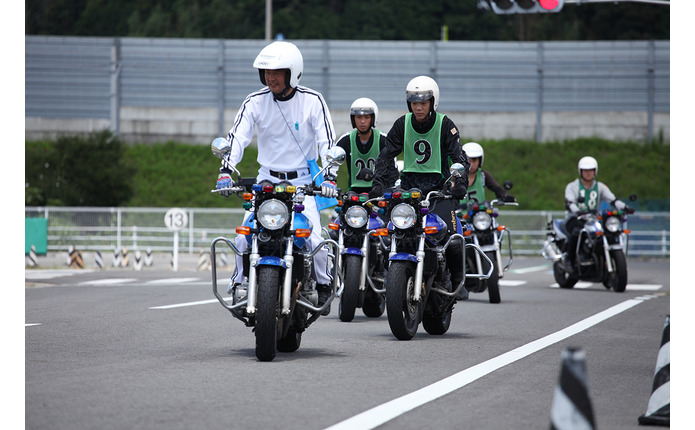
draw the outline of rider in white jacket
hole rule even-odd
[[[336,136],[330,112],[322,95],[316,91],[298,84],[303,72],[303,58],[300,51],[294,44],[283,41],[276,41],[265,47],[255,59],[253,66],[258,69],[261,82],[267,86],[248,95],[242,104],[227,137],[231,145],[231,151],[223,160],[216,188],[225,188],[232,185],[231,172],[243,157],[244,149],[251,143],[256,129],[258,150],[257,160],[260,166],[256,181],[269,180],[275,183],[286,180],[296,186],[310,184],[312,180],[308,160],[316,160],[320,157],[324,166],[326,152],[334,143]],[[315,277],[319,299],[319,306],[323,305],[331,294],[330,286],[331,278],[328,257],[328,251],[325,247],[314,256]],[[304,213],[314,225],[308,244],[313,250],[322,240],[320,215],[313,197],[307,196],[304,202]],[[229,287],[241,283],[244,278],[242,258],[237,255],[236,269]],[[322,195],[326,197],[337,197],[337,190],[334,183],[326,181],[322,185]],[[244,237],[237,237],[235,243],[240,252],[248,248]]]

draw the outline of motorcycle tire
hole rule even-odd
[[[423,296],[419,302],[413,302],[412,297],[414,292],[415,274],[415,264],[410,262],[402,261],[393,261],[390,265],[385,283],[386,287],[386,301],[387,315],[390,328],[395,337],[400,340],[409,340],[413,338],[417,332],[425,302]]]
[[[611,262],[615,272],[609,273],[603,283],[606,288],[612,289],[616,292],[624,292],[626,288],[628,278],[626,258],[622,250],[610,251]]]
[[[294,352],[300,347],[301,343],[302,333],[298,332],[294,326],[289,326],[286,336],[277,340],[277,350],[280,352]]]
[[[428,333],[432,335],[441,335],[445,334],[448,330],[450,326],[452,314],[451,310],[442,314],[433,314],[429,315],[425,314],[422,320],[423,327],[426,331]]]
[[[339,319],[344,322],[349,322],[353,320],[359,301],[359,289],[362,261],[362,257],[357,255],[347,254],[343,256],[343,273],[344,285],[339,304]]]
[[[256,343],[255,356],[261,361],[271,361],[276,357],[277,334],[277,311],[279,292],[280,268],[271,266],[258,266],[258,287],[255,331]]]
[[[499,288],[499,269],[496,254],[493,250],[485,253],[488,258],[492,261],[493,265],[492,272],[490,278],[485,281],[487,287],[489,298],[490,303],[496,304],[501,302],[501,298]],[[483,270],[490,270],[485,261],[484,267],[486,268]]]
[[[579,280],[571,274],[565,271],[562,261],[554,262],[553,271],[554,277],[560,288],[567,289],[572,289]]]
[[[365,296],[363,307],[363,311],[365,315],[370,318],[376,318],[380,317],[384,313],[386,306],[385,299],[379,294],[372,291],[368,290]]]

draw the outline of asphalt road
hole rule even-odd
[[[670,314],[670,260],[628,259],[629,283],[625,293],[615,293],[598,284],[580,284],[572,290],[558,289],[547,262],[540,258],[517,258],[501,284],[501,304],[489,304],[486,293],[472,294],[470,300],[456,305],[450,330],[443,336],[428,335],[422,327],[411,341],[399,341],[391,334],[386,316],[368,320],[358,308],[354,322],[344,323],[338,319],[336,301],[329,316],[319,318],[304,334],[299,351],[279,354],[273,362],[260,362],[255,358],[253,333],[213,299],[209,271],[148,269],[142,270],[25,270],[25,425],[27,429],[313,429],[340,428],[421,429],[533,429],[549,427],[551,407],[562,364],[561,353],[566,346],[584,349],[588,389],[597,429],[639,429],[638,417],[644,414],[650,398],[656,362],[666,317]]]

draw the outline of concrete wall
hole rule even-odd
[[[226,109],[224,113],[224,128],[219,132],[217,108],[178,108],[122,107],[120,111],[120,136],[124,141],[134,143],[146,143],[174,141],[204,144],[210,143],[215,136],[226,134],[233,122],[237,109]],[[614,140],[648,141],[648,121],[646,112],[544,112],[542,120],[542,141],[559,141],[585,137],[597,137]],[[462,137],[468,140],[505,139],[536,140],[536,114],[532,112],[444,112],[459,126]],[[59,135],[70,135],[107,129],[111,126],[108,120],[85,119],[53,119],[25,117],[25,139],[52,138]],[[665,143],[670,141],[670,113],[654,113],[654,136],[662,136]],[[338,137],[351,129],[348,110],[332,110],[331,113]],[[383,110],[379,115],[377,127],[387,132],[393,123],[405,111]]]

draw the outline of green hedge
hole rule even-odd
[[[240,199],[233,197],[225,198],[210,192],[214,187],[221,161],[212,155],[209,146],[172,142],[157,144],[122,144],[104,132],[84,138],[65,138],[54,141],[27,141],[25,147],[25,205],[168,207],[241,207]],[[490,171],[500,183],[509,179],[515,184],[511,192],[517,199],[522,210],[564,210],[564,191],[566,184],[577,177],[577,162],[582,156],[591,155],[599,161],[598,178],[609,186],[619,199],[627,199],[630,194],[637,194],[638,200],[634,206],[641,210],[669,210],[670,182],[670,146],[658,143],[615,142],[598,139],[582,139],[560,142],[540,143],[507,139],[478,141],[485,149],[484,168]],[[257,150],[249,146],[238,168],[244,176],[255,176],[258,168],[256,161]],[[346,168],[340,167],[338,187],[346,188]]]

